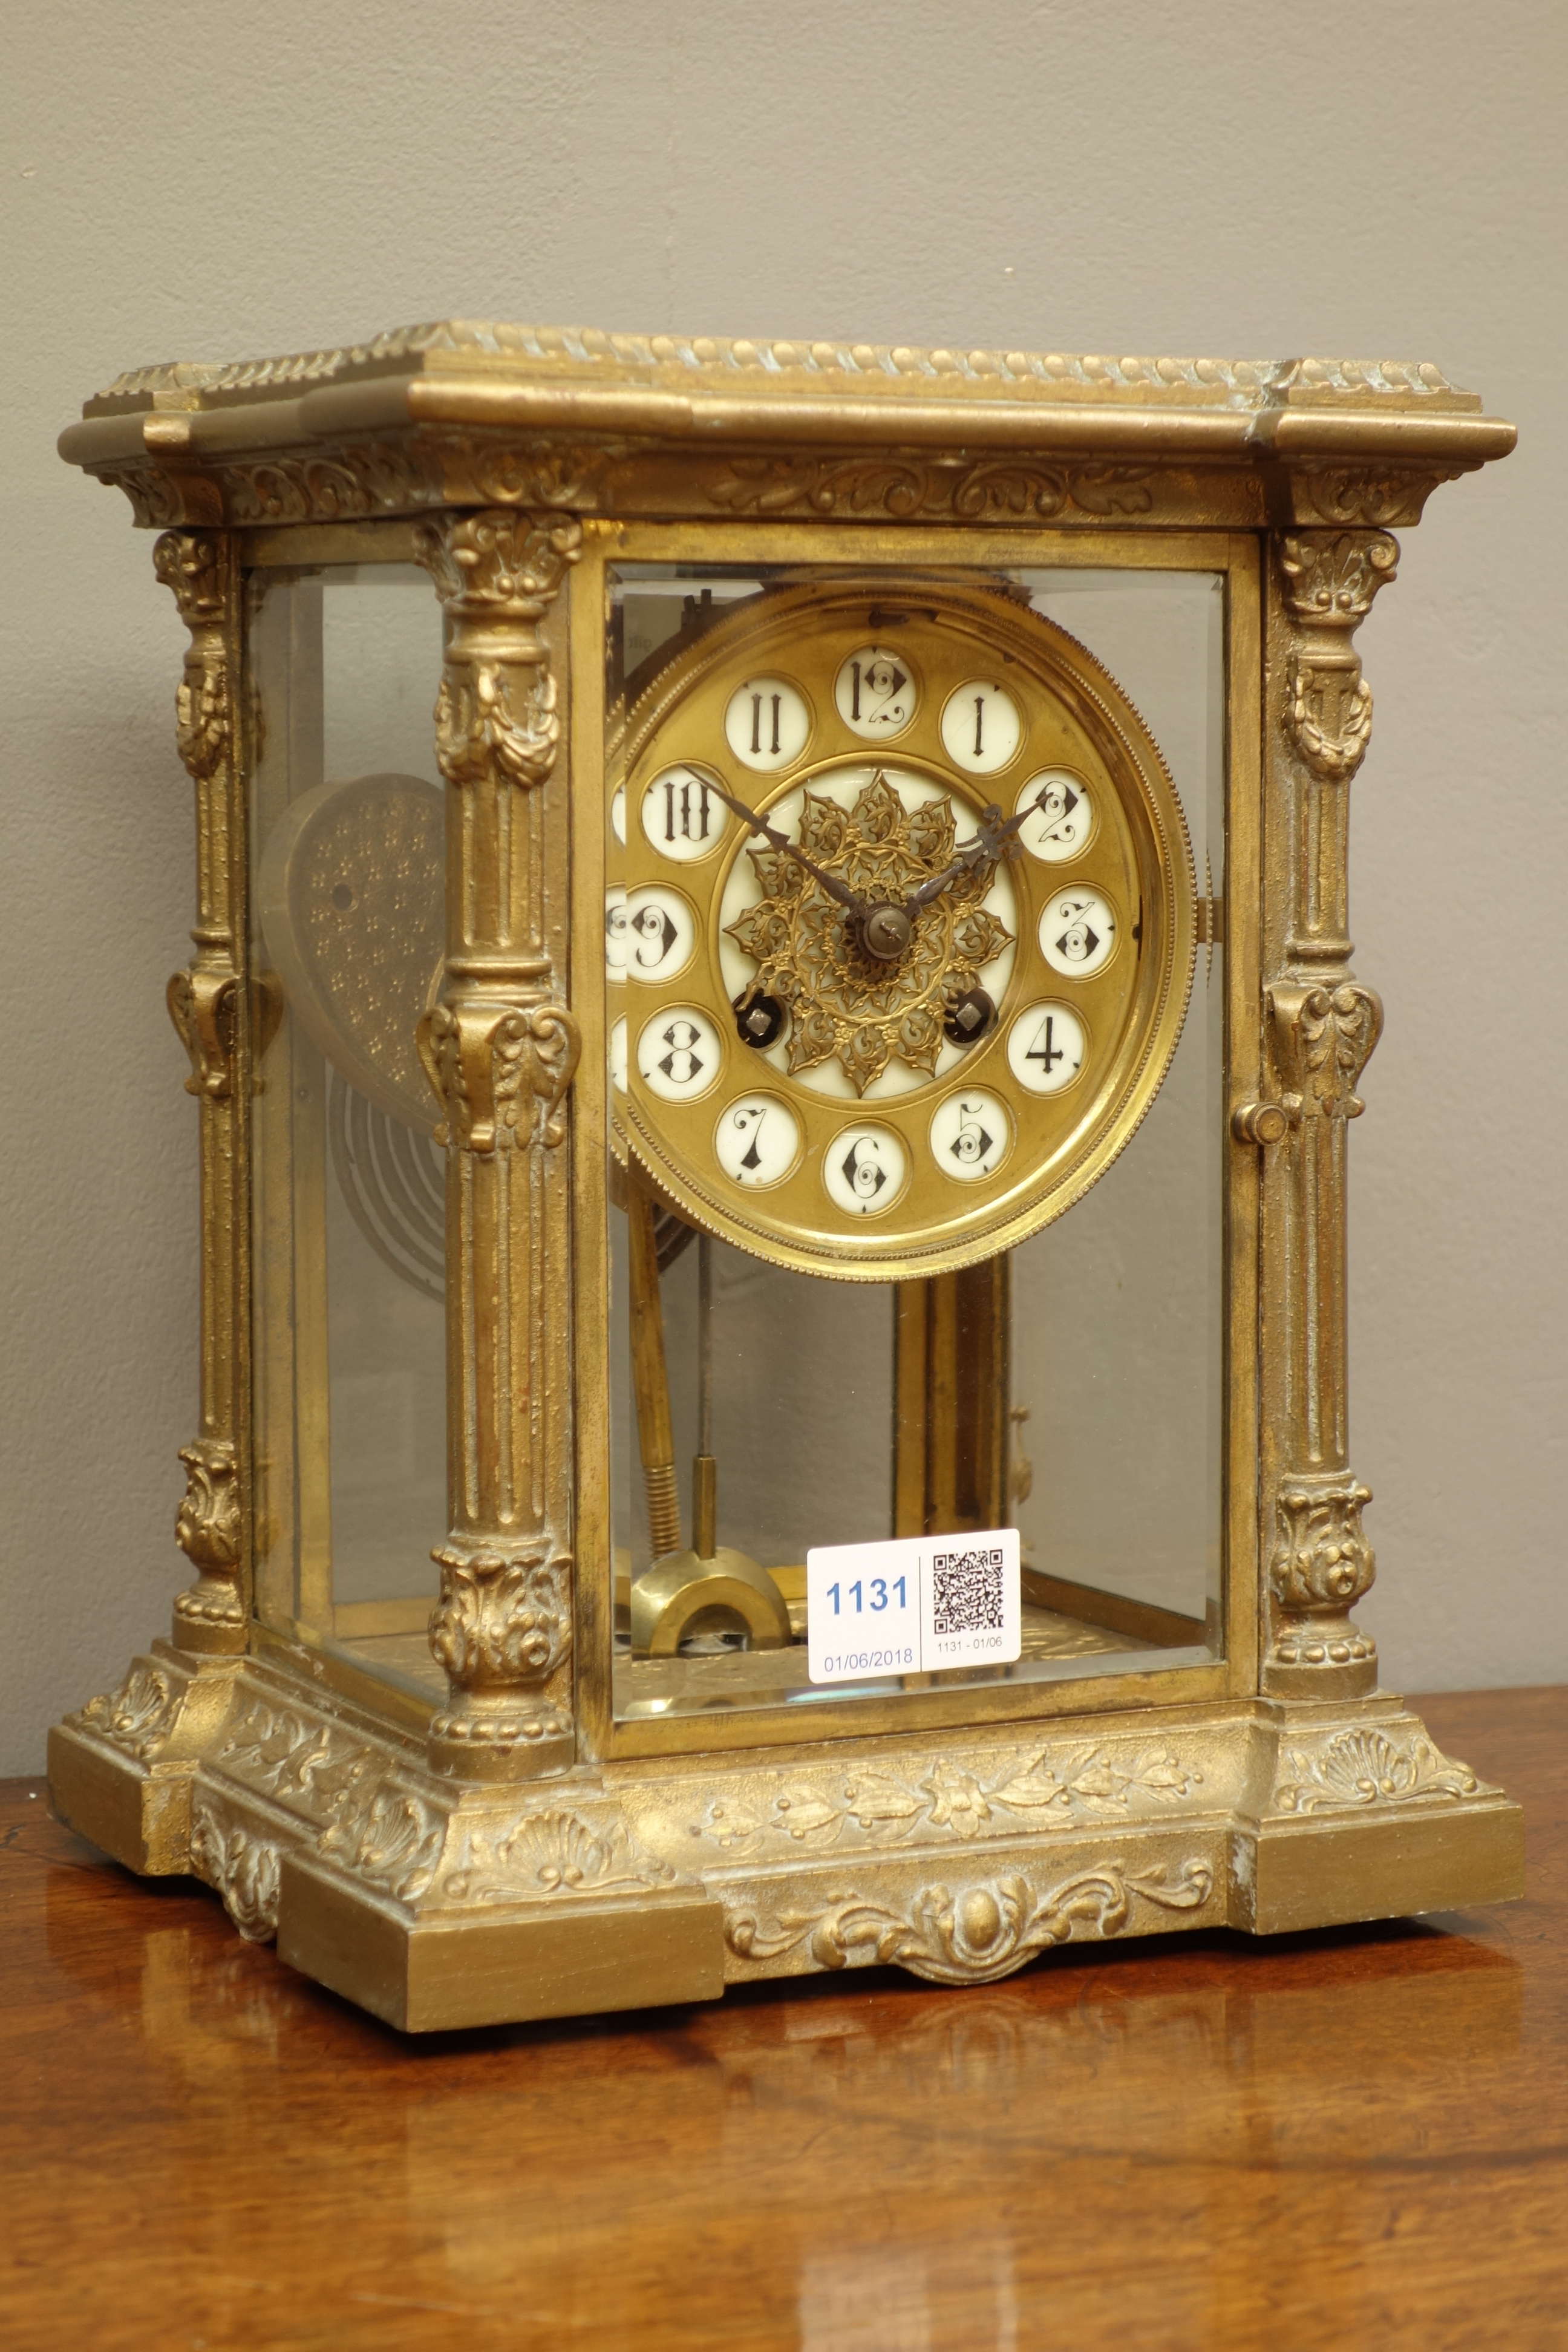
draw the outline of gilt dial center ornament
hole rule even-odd
[[[1015,942],[1012,931],[983,902],[994,868],[990,859],[950,875],[958,829],[950,797],[907,805],[888,772],[879,769],[847,809],[823,793],[805,791],[798,827],[800,846],[854,893],[863,912],[829,898],[820,880],[788,850],[753,849],[747,852],[764,895],[724,929],[756,965],[756,988],[783,1003],[791,1016],[786,1046],[788,1071],[796,1076],[834,1056],[858,1095],[864,1095],[894,1057],[914,1071],[933,1076],[942,1046],[945,1006]],[[907,903],[919,887],[949,877],[934,898],[910,911]]]

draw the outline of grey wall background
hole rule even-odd
[[[0,1391],[0,1770],[36,1769],[48,1721],[109,1680],[165,1619],[184,1566],[172,1543],[180,1445],[195,1427],[195,1113],[161,997],[190,919],[189,791],[173,751],[171,699],[184,636],[123,500],[62,467],[51,445],[83,397],[128,364],[293,351],[450,313],[705,331],[1162,352],[1432,358],[1522,429],[1514,458],[1438,494],[1360,641],[1378,701],[1374,742],[1353,793],[1356,964],[1390,1005],[1354,1144],[1353,1464],[1373,1488],[1380,1580],[1364,1610],[1394,1683],[1415,1689],[1568,1678],[1568,1606],[1562,1567],[1564,1343],[1562,702],[1564,169],[1559,121],[1568,18],[1553,0],[1320,0],[1309,10],[1277,0],[279,0],[251,11],[174,0],[11,0],[7,16],[0,244],[6,280],[0,597],[4,776]]]

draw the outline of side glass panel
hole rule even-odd
[[[251,816],[252,955],[258,978],[253,1164],[253,1302],[258,1610],[268,1622],[343,1647],[378,1673],[426,1693],[441,1686],[424,1634],[437,1575],[428,1557],[445,1525],[443,1163],[433,1142],[436,1106],[415,1051],[415,1027],[436,983],[443,943],[444,806],[434,761],[430,711],[440,663],[440,611],[426,573],[405,565],[254,575],[249,650],[258,737]]]
[[[615,1711],[621,1720],[1194,1664],[1220,1654],[1223,1475],[1223,901],[1226,713],[1224,583],[1216,574],[1062,570],[994,576],[995,646],[971,574],[954,575],[951,613],[931,576],[886,575],[856,612],[788,577],[652,564],[621,566],[611,579],[605,966],[611,1069],[612,1504],[616,1595]],[[1016,1663],[812,1681],[805,1559],[812,1548],[1008,1528],[1019,1534],[1023,1637]],[[1191,846],[1168,856],[1200,901],[1191,999],[1163,1085],[1125,1117],[1163,921],[1159,856],[1121,809],[1132,790],[1099,761],[1094,663],[1110,674],[1105,698],[1173,782]],[[866,948],[868,894],[905,898],[928,874],[938,882],[946,989],[921,999],[923,908],[889,953],[889,988],[840,998],[846,919]],[[943,862],[1028,803],[1022,840],[955,893]],[[1060,694],[1030,680],[1027,613],[1071,636]],[[1017,1239],[1006,1203],[1041,1198],[1079,1151],[1086,1173],[1047,1223]],[[1116,1114],[1119,1150],[1095,1161],[1084,1139]],[[915,1274],[929,1251],[962,1239],[957,1270]],[[847,878],[861,895],[847,919],[831,892]],[[728,1561],[731,1587],[692,1570]]]
[[[1144,1629],[1176,1645],[1218,1620],[1223,1412],[1224,949],[1218,938],[1201,943],[1187,1019],[1173,1065],[1137,1136],[1107,1174],[1067,1215],[1013,1255],[1013,1493],[1026,1564],[1081,1591],[1051,1594],[1092,1629],[1096,1617],[1131,1637]],[[1224,900],[1225,782],[1224,583],[1214,574],[1057,571],[1023,574],[1033,604],[1086,645],[1126,688],[1157,740],[1183,800],[1201,895]]]

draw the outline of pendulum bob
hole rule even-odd
[[[710,1455],[698,1455],[694,1462],[694,1546],[657,1560],[631,1587],[631,1638],[634,1655],[672,1656],[683,1642],[695,1634],[735,1631],[744,1633],[750,1649],[785,1648],[792,1639],[788,1610],[780,1590],[767,1570],[739,1550],[715,1543],[717,1461]]]

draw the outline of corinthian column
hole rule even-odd
[[[188,1485],[176,1519],[176,1537],[197,1574],[174,1602],[173,1633],[177,1646],[197,1653],[237,1654],[247,1645],[247,1608],[243,1587],[238,1454],[244,1267],[241,1104],[236,1082],[236,1033],[240,1011],[243,832],[236,743],[236,696],[238,664],[238,574],[226,534],[171,532],[154,543],[154,569],[174,593],[191,636],[176,699],[177,744],[196,794],[197,910],[192,962],[168,982],[168,1009],[192,1061],[186,1087],[199,1100],[201,1189],[200,1416],[198,1434],[181,1453]]]
[[[1300,532],[1276,541],[1269,595],[1269,699],[1266,719],[1264,1024],[1272,1098],[1239,1108],[1232,1122],[1238,1139],[1262,1148],[1263,1558],[1267,1563],[1261,1673],[1263,1689],[1282,1696],[1342,1699],[1375,1687],[1376,1647],[1350,1614],[1374,1579],[1374,1559],[1361,1522],[1371,1491],[1349,1471],[1346,1320],[1347,1123],[1363,1110],[1358,1081],[1383,1027],[1382,1003],[1351,971],[1347,864],[1349,787],[1370,739],[1372,700],[1352,638],[1380,588],[1394,578],[1399,549],[1384,531]]]
[[[571,1705],[572,1580],[569,1538],[569,1357],[567,1341],[566,1096],[579,1056],[576,1023],[556,997],[550,913],[564,898],[565,803],[562,784],[547,790],[561,737],[555,683],[539,625],[580,546],[580,526],[571,520],[504,511],[447,515],[416,531],[416,555],[433,574],[446,611],[446,657],[436,714],[437,757],[448,787],[447,955],[440,999],[420,1024],[419,1052],[444,1113],[438,1138],[447,1149],[447,1322],[449,1534],[435,1556],[442,1589],[430,1625],[431,1649],[448,1677],[448,1706],[431,1726],[431,1764],[457,1777],[501,1780],[566,1769],[575,1753]]]

